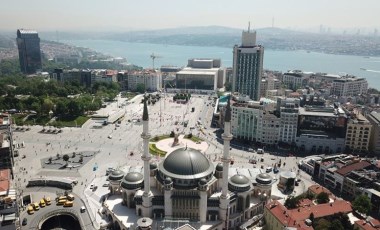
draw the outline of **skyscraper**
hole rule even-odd
[[[263,68],[263,59],[264,49],[261,45],[256,45],[256,31],[251,31],[248,27],[248,31],[242,31],[242,42],[241,46],[235,45],[233,52],[233,71],[232,88],[233,92],[238,92],[241,94],[249,96],[253,100],[260,100],[260,84],[262,76]]]
[[[30,30],[19,29],[17,32],[17,43],[19,54],[19,60],[20,64],[21,72],[28,74],[31,74],[42,68],[41,58],[40,43],[40,39],[36,31]]]

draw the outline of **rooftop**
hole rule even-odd
[[[371,163],[367,161],[359,161],[361,162],[354,163],[350,165],[343,167],[335,171],[337,173],[343,176],[344,176],[351,172],[352,171],[356,170],[363,169],[371,165]]]

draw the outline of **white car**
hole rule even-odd
[[[266,170],[267,174],[268,173],[272,171],[272,167],[267,167]]]
[[[108,138],[111,139],[112,139],[112,135],[109,135]]]

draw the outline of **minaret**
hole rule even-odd
[[[142,205],[143,206],[142,215],[145,217],[151,217],[152,201],[151,202],[152,195],[150,189],[150,161],[151,157],[149,151],[149,140],[151,136],[149,132],[149,119],[147,106],[146,101],[146,99],[144,99],[144,103],[143,116],[142,118],[143,122],[143,132],[141,136],[143,140],[143,154],[141,158],[144,162],[144,191],[142,199],[143,200]]]
[[[227,214],[229,202],[228,191],[228,175],[229,167],[231,159],[229,155],[230,145],[230,141],[231,141],[233,137],[231,133],[231,115],[230,98],[229,96],[227,103],[224,122],[224,133],[222,134],[222,138],[224,141],[224,147],[223,156],[221,159],[223,163],[222,189],[222,193],[220,198],[219,215],[220,219],[224,221],[228,221],[227,218]]]

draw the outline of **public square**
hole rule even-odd
[[[141,122],[143,106],[141,102],[143,95],[139,95],[129,101],[120,97],[97,113],[103,115],[116,116],[121,113],[125,115],[120,123],[104,125],[102,119],[90,119],[80,128],[63,128],[60,134],[40,134],[42,126],[34,126],[28,131],[14,133],[14,142],[25,143],[18,148],[19,156],[16,161],[16,187],[25,191],[31,188],[25,188],[29,179],[45,177],[64,178],[79,181],[74,187],[73,192],[82,198],[87,207],[91,219],[97,226],[102,222],[101,209],[101,200],[108,192],[106,174],[107,168],[122,168],[127,166],[142,167],[144,163],[141,159],[142,147],[142,122]],[[173,131],[182,135],[191,133],[205,140],[200,145],[204,154],[216,164],[220,162],[220,157],[223,150],[223,142],[217,139],[217,128],[212,128],[211,125],[214,108],[214,100],[207,95],[193,95],[187,104],[178,104],[173,101],[173,95],[162,95],[161,100],[152,105],[148,106],[149,114],[149,129],[152,137],[157,135],[168,134]],[[297,163],[300,159],[296,157],[287,157],[265,153],[259,154],[249,151],[245,148],[234,146],[229,150],[234,163],[231,167],[237,170],[242,169],[256,168],[265,172],[266,167],[271,167],[278,162],[287,163],[279,168],[280,172],[276,174],[269,172],[275,181],[281,172],[288,169],[298,173]],[[96,152],[95,156],[90,158],[80,167],[68,169],[54,169],[41,163],[50,157],[67,154],[71,156],[74,152]],[[303,192],[313,183],[306,173],[299,171],[298,177],[302,179],[294,194],[299,194]],[[289,194],[281,194],[274,184],[273,189],[275,196],[285,197]],[[253,158],[257,159],[257,164],[253,165],[248,161]],[[96,191],[90,190],[90,185],[99,187]],[[159,161],[158,157],[153,156],[151,161]],[[189,123],[186,128],[182,123],[186,121]],[[190,111],[194,107],[194,112]]]

